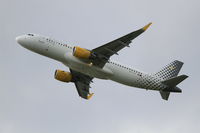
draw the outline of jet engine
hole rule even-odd
[[[73,49],[73,56],[84,59],[89,59],[92,54],[91,51],[87,50],[88,49],[81,48],[77,46],[76,45]]]
[[[55,73],[54,78],[60,81],[65,82],[72,82],[72,74],[70,72],[66,72],[61,70],[56,70]]]

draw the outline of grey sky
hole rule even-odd
[[[165,1],[157,0],[84,0],[57,0],[53,1],[45,0],[0,0],[0,59],[1,63],[0,76],[0,133],[53,133],[57,132],[62,133],[70,132],[75,133],[175,133],[179,132],[184,133],[192,132],[196,133],[200,131],[200,96],[199,98],[200,90],[198,86],[199,78],[200,36],[200,18],[199,14],[200,10],[200,4],[199,0],[169,0]],[[157,71],[163,66],[176,59],[183,61],[185,63],[180,73],[190,75],[188,79],[178,86],[183,89],[183,94],[172,94],[168,102],[161,100],[160,93],[153,91],[147,91],[118,84],[114,82],[95,79],[91,91],[95,93],[92,99],[87,101],[78,97],[75,87],[72,83],[67,84],[57,81],[53,78],[55,69],[69,70],[65,66],[58,62],[31,52],[23,48],[15,42],[15,37],[22,34],[31,33],[35,33],[52,37],[72,45],[78,45],[90,49],[97,47],[128,33],[142,27],[149,22],[153,22],[153,25],[144,33],[133,41],[130,48],[126,48],[119,52],[120,56],[113,56],[112,59],[123,63],[146,72],[152,73]]]

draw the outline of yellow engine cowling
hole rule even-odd
[[[54,78],[60,81],[65,82],[71,82],[72,80],[72,74],[70,72],[66,72],[61,70],[56,70],[55,73]]]
[[[91,51],[87,50],[88,49],[81,48],[77,46],[75,46],[73,50],[73,56],[84,59],[88,59],[91,55]]]

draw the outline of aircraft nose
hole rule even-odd
[[[17,44],[18,42],[21,46],[26,47],[27,45],[27,41],[26,36],[23,35],[21,36],[16,37]]]
[[[16,39],[17,43],[18,43],[23,47],[28,49],[32,49],[32,41],[30,37],[26,35],[20,35],[22,36],[17,36]]]
[[[17,36],[19,37],[16,37],[16,41],[21,45],[23,42],[23,40],[21,36]]]

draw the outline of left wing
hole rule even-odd
[[[88,76],[81,73],[73,70],[71,68],[70,71],[73,77],[76,88],[78,92],[79,96],[85,99],[90,99],[93,95],[93,93],[90,94],[89,90],[90,86],[90,84],[92,81],[93,77]]]
[[[117,54],[118,56],[118,53],[116,53],[125,47],[129,47],[129,45],[133,39],[134,39],[145,31],[152,23],[149,23],[149,24],[138,30],[130,33],[124,36],[119,38],[104,45],[94,49],[92,51],[96,56],[96,58],[92,59],[92,63],[97,66],[102,68],[112,55]]]

